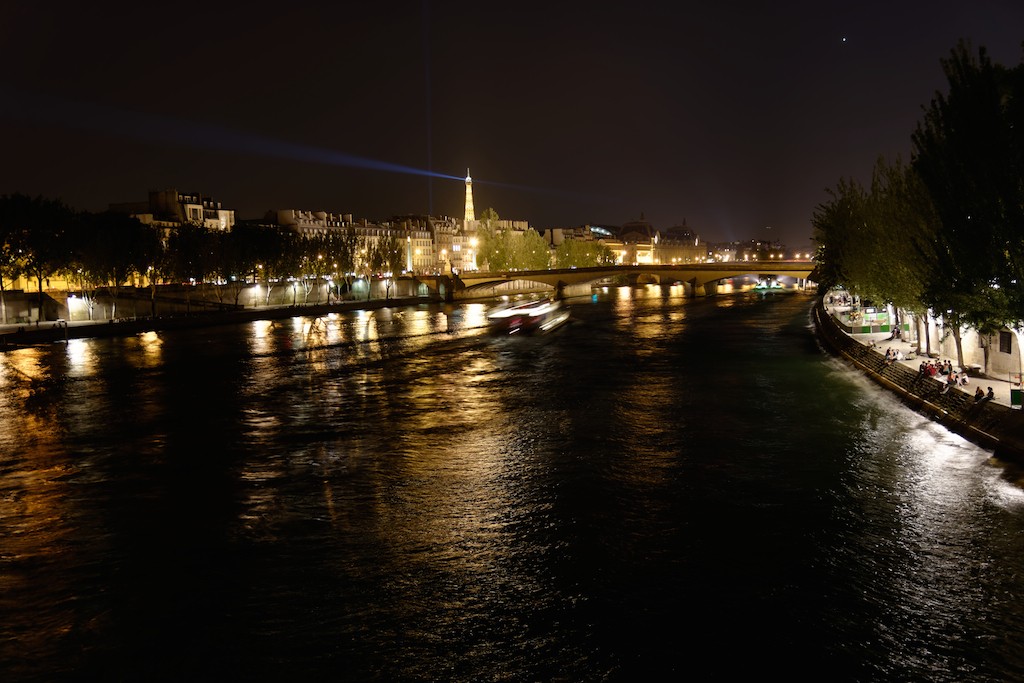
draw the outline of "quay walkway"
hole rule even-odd
[[[916,356],[916,343],[900,339],[892,340],[889,332],[855,333],[846,332],[847,336],[878,353],[883,363],[886,350],[891,348],[902,353],[902,358],[897,363],[912,370],[917,373],[922,360],[937,362],[950,360],[955,368],[962,370],[958,367],[956,358]],[[973,400],[974,393],[979,386],[986,391],[991,386],[995,397],[993,402],[1012,407],[1012,390],[1019,390],[1023,387],[1009,377],[1001,378],[981,374],[978,369],[966,368],[970,383],[965,387],[959,387],[958,391],[968,393]],[[824,304],[825,311],[833,316],[844,310],[844,306],[835,306]]]
[[[899,360],[887,365],[885,358],[886,349],[890,347],[907,354],[916,348],[907,342],[889,339],[890,332],[853,333],[837,323],[833,315],[836,309],[819,300],[812,313],[820,341],[831,351],[849,362],[878,384],[891,391],[908,406],[931,417],[951,430],[986,448],[992,449],[997,459],[1024,464],[1024,410],[1013,404],[1014,395],[1022,388],[1013,381],[984,375],[975,370],[968,370],[969,384],[963,387],[950,387],[944,392],[945,380],[921,375],[919,371],[922,357]],[[973,396],[979,386],[986,391],[991,386],[994,396],[992,400],[977,402]],[[945,357],[927,360],[946,361]]]

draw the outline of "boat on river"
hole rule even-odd
[[[491,331],[496,334],[541,334],[550,332],[566,322],[569,317],[569,310],[560,300],[548,298],[500,306],[490,310],[487,315]]]

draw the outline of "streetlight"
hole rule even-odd
[[[317,258],[318,262],[315,274],[316,278],[316,284],[317,290],[316,297],[316,301],[319,302],[320,290],[320,285],[319,281],[323,274],[323,255],[318,253]],[[328,297],[329,299],[329,292]]]

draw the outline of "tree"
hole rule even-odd
[[[881,160],[876,164],[867,205],[868,221],[873,227],[871,235],[871,254],[879,267],[873,289],[877,298],[893,305],[899,323],[907,312],[913,314],[919,324],[923,323],[925,334],[918,334],[918,353],[922,337],[930,349],[930,336],[927,332],[929,304],[927,294],[930,285],[936,278],[935,240],[939,225],[929,195],[913,168],[898,159],[893,165]]]
[[[269,304],[274,289],[277,283],[284,281],[293,268],[293,263],[299,250],[297,246],[298,237],[295,233],[283,231],[270,227],[261,227],[245,230],[245,234],[254,241],[251,266],[253,270],[255,282],[262,278],[266,289],[265,303]]]
[[[606,265],[611,266],[616,265],[617,261],[615,253],[606,245],[602,243],[598,257],[598,265]]]
[[[395,274],[400,273],[403,269],[404,262],[403,243],[393,235],[389,234],[379,239],[376,246],[375,253],[380,265],[380,270],[384,272],[385,278],[385,298],[388,299]]]
[[[359,255],[365,247],[365,240],[357,234],[354,227],[349,226],[341,236],[336,246],[337,250],[335,256],[339,269],[343,275],[344,281],[343,294],[351,291],[354,277],[358,267]]]
[[[5,280],[14,281],[25,272],[25,258],[21,249],[22,231],[24,223],[23,216],[31,202],[31,198],[18,194],[0,196],[0,321],[8,323],[6,297]]]
[[[812,217],[813,239],[817,246],[815,256],[819,284],[824,290],[844,285],[855,292],[859,282],[856,276],[858,260],[861,256],[860,248],[863,242],[859,233],[865,219],[865,192],[861,186],[851,179],[841,179],[836,187],[825,190],[832,199],[816,207]]]
[[[77,258],[84,291],[87,282],[94,286],[108,286],[113,302],[111,316],[115,316],[118,289],[132,278],[146,272],[160,258],[162,247],[158,230],[142,223],[135,217],[113,212],[81,214],[69,236],[69,241]],[[94,298],[90,293],[87,300],[91,312]]]
[[[62,271],[72,260],[65,233],[74,219],[74,212],[61,201],[18,194],[3,198],[0,214],[0,230],[4,234],[6,243],[14,256],[7,257],[9,272],[16,268],[21,272],[36,279],[38,288],[38,322],[44,319],[45,313],[43,283],[51,274]]]
[[[186,312],[191,313],[191,285],[198,283],[200,287],[206,282],[207,276],[217,270],[212,260],[212,255],[215,251],[212,232],[202,224],[193,222],[184,224],[172,231],[168,240],[169,262],[169,272],[177,282],[186,283],[190,286],[186,291]]]
[[[146,268],[146,272],[150,293],[150,313],[153,318],[157,317],[157,291],[158,285],[166,281],[170,275],[170,255],[164,240],[162,229],[156,229],[157,244],[149,264]]]
[[[544,269],[550,266],[550,251],[546,241],[534,229],[527,229],[521,233],[507,228],[500,227],[498,223],[498,214],[490,208],[482,212],[478,232],[479,245],[478,253],[481,260],[489,270],[500,271],[516,269]]]
[[[253,284],[258,284],[259,274],[268,258],[273,252],[273,246],[277,240],[276,235],[278,231],[261,226],[255,226],[244,223],[234,225],[230,232],[223,232],[218,235],[222,244],[219,251],[223,260],[221,266],[222,276],[232,290],[235,307],[242,305],[239,298],[251,273]]]
[[[333,262],[328,253],[329,241],[324,235],[317,235],[306,240],[306,245],[308,253],[308,262],[307,274],[313,275],[313,283],[316,288],[316,304],[320,301],[321,280],[326,282],[326,277],[331,271]]]
[[[481,213],[479,219],[478,238],[479,242],[478,251],[482,264],[486,264],[487,269],[494,271],[511,269],[508,240],[504,231],[498,228],[499,216],[493,208],[488,208]]]
[[[541,270],[549,267],[551,258],[549,246],[536,230],[531,228],[526,230],[520,235],[512,235],[512,259],[514,267],[527,270]]]
[[[1024,103],[1024,64],[1011,71],[992,63],[983,47],[975,58],[968,43],[961,41],[942,65],[949,84],[949,93],[935,96],[912,137],[914,149],[913,166],[928,189],[941,225],[935,251],[940,277],[934,281],[930,297],[938,310],[981,329],[1019,324],[1024,318],[1024,187]]]
[[[271,272],[276,274],[276,279],[291,283],[293,294],[293,305],[297,304],[296,295],[298,283],[303,274],[303,258],[306,254],[302,238],[297,233],[289,232],[283,234],[280,251],[268,265],[268,280],[271,276]],[[268,285],[268,300],[269,302],[270,289]]]
[[[615,261],[614,255],[609,247],[601,242],[567,239],[555,249],[555,265],[560,268],[581,267],[594,267],[604,265],[613,265]]]
[[[899,320],[907,310],[925,318],[928,309],[926,293],[936,274],[933,248],[937,223],[927,192],[912,169],[898,160],[893,165],[880,158],[874,168],[870,189],[865,189],[853,180],[843,180],[829,193],[833,200],[818,207],[812,222],[818,247],[819,281],[826,287],[843,285],[856,295],[892,305]]]

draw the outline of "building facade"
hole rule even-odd
[[[108,205],[111,212],[133,215],[145,224],[171,229],[187,224],[200,225],[211,230],[230,231],[235,223],[235,211],[223,208],[222,203],[200,193],[182,193],[175,189],[151,190],[147,201],[112,204]]]

